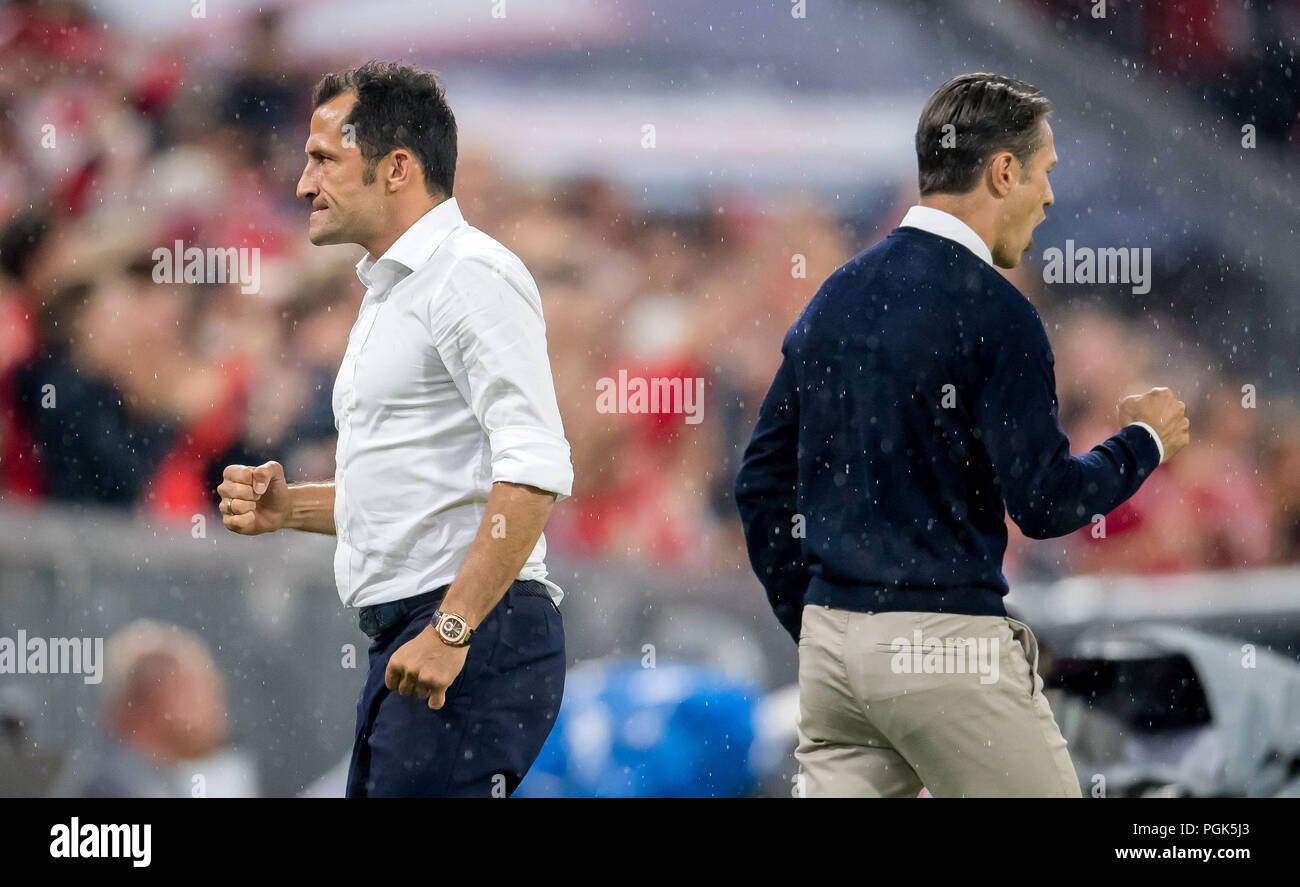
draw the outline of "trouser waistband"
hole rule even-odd
[[[404,620],[415,610],[440,602],[445,595],[450,586],[444,585],[433,590],[395,601],[363,607],[358,610],[358,623],[362,632],[373,639]],[[547,588],[536,580],[515,580],[507,591],[506,595],[518,594],[551,598]]]
[[[902,611],[947,613],[1007,617],[1003,594],[988,588],[974,587],[944,588],[907,588],[863,585],[857,586],[838,585],[815,576],[810,581],[804,597],[805,603],[859,612],[889,612]]]

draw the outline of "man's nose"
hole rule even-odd
[[[313,200],[317,193],[317,188],[313,178],[309,176],[308,172],[305,168],[296,187],[296,196],[302,199]]]

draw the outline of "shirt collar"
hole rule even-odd
[[[978,234],[964,222],[952,214],[930,207],[915,205],[910,208],[898,227],[913,227],[956,242],[965,247],[992,267],[994,265],[990,249]]]
[[[401,279],[425,263],[446,237],[465,221],[454,197],[450,197],[434,207],[408,227],[377,260],[368,252],[356,265],[357,276],[365,286],[383,292],[389,290]]]

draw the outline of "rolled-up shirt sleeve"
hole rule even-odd
[[[571,495],[573,478],[570,448],[564,434],[549,362],[540,296],[531,275],[515,257],[467,256],[456,263],[448,277],[445,296],[430,304],[430,324],[435,346],[454,382],[488,437],[491,454],[491,481],[527,484],[556,494],[557,501]]]

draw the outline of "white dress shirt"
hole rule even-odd
[[[528,484],[557,494],[557,501],[571,494],[573,471],[554,391],[539,290],[523,263],[500,243],[466,223],[455,200],[449,198],[415,221],[378,260],[367,253],[355,267],[366,292],[333,388],[333,408],[338,434],[335,482],[335,580],[343,604],[358,607],[394,601],[432,590],[455,579],[482,522],[491,485],[499,481]],[[564,592],[546,578],[544,535],[537,543],[517,578],[543,581],[557,605]]]
[[[994,268],[991,250],[979,235],[963,221],[950,213],[931,207],[916,205],[910,208],[898,227],[913,227],[952,240],[965,247],[989,265]],[[1154,440],[1159,453],[1160,464],[1165,460],[1163,443],[1154,428],[1145,422],[1136,421],[1128,424],[1138,425],[1145,429]]]

